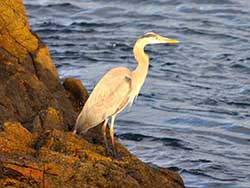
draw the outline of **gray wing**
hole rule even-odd
[[[85,131],[86,130],[97,125],[109,117],[118,112],[126,106],[129,100],[129,95],[132,89],[131,84],[131,75],[130,71],[126,68],[115,68],[110,71],[99,81],[89,97],[85,105],[84,106],[82,111],[77,120],[83,123],[79,126],[81,126],[81,130]]]

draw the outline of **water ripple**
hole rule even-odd
[[[45,0],[24,0],[32,29],[47,43],[61,78],[70,77],[81,79],[90,91],[103,74],[112,68],[119,66],[126,66],[132,70],[136,65],[132,52],[134,42],[137,37],[148,31],[154,31],[171,38],[176,38],[182,42],[178,45],[158,45],[146,47],[146,52],[151,56],[148,76],[135,104],[131,109],[117,117],[116,133],[123,144],[144,161],[158,166],[172,168],[181,173],[187,187],[208,188],[212,187],[243,188],[250,187],[249,161],[250,155],[250,84],[249,27],[250,2],[242,0],[185,0],[159,0],[103,1],[55,0],[51,1]]]

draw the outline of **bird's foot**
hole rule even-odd
[[[119,154],[115,154],[117,155],[112,155],[112,160],[119,160],[117,161],[122,160],[122,156]]]
[[[109,156],[109,147],[107,143],[105,146],[105,156]]]
[[[122,158],[122,157],[118,152],[116,147],[114,147],[110,148],[107,143],[106,145],[105,143],[105,156],[112,158],[112,160],[121,160]]]
[[[114,146],[112,148],[112,159],[115,160],[121,160],[122,158],[122,157],[118,152],[117,148]]]

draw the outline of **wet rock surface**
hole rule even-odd
[[[121,155],[121,160],[114,160],[110,157],[105,155],[100,127],[91,130],[88,134],[83,137],[74,136],[71,131],[78,113],[87,99],[88,93],[79,80],[71,79],[66,79],[63,85],[60,83],[57,71],[50,57],[47,46],[33,33],[30,30],[24,7],[21,0],[2,0],[0,3],[0,187],[16,187],[35,188],[46,187],[50,188],[63,187],[108,187],[145,188],[149,187],[170,188],[175,188],[184,187],[182,180],[177,173],[164,169],[153,168],[142,162],[132,155],[121,145],[117,142],[119,154]]]

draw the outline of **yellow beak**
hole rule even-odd
[[[180,41],[168,38],[164,37],[161,37],[161,35],[158,39],[160,42],[165,43],[180,43]]]

